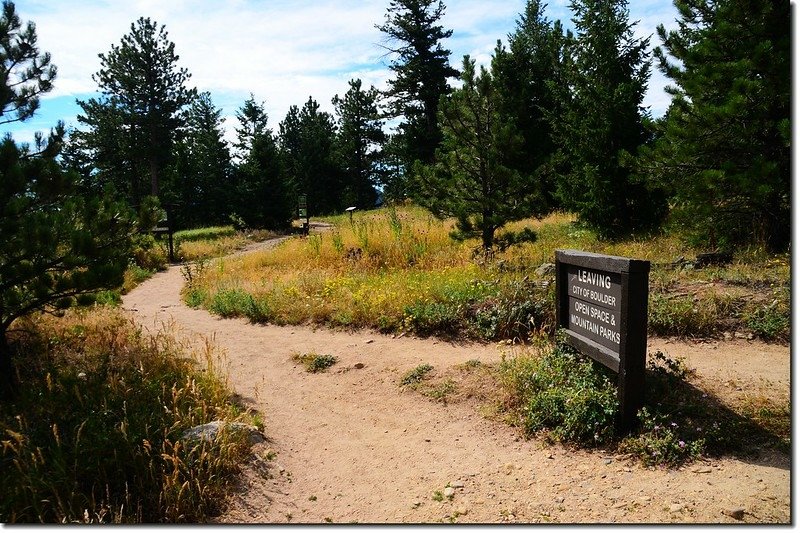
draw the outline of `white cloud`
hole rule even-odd
[[[51,52],[59,71],[54,90],[46,98],[65,96],[85,98],[98,88],[91,77],[100,68],[99,53],[105,53],[129,31],[131,23],[141,16],[147,16],[165,26],[180,58],[180,65],[192,73],[191,84],[202,91],[209,91],[215,103],[230,117],[251,92],[266,104],[271,126],[276,129],[291,104],[302,105],[311,94],[325,110],[332,111],[331,98],[346,91],[349,78],[361,77],[365,84],[384,88],[389,74],[384,48],[379,47],[384,36],[375,26],[383,23],[389,0],[276,0],[264,1],[242,0],[136,0],[129,2],[114,0],[90,0],[79,2],[55,2],[48,0],[27,0],[16,5],[21,18],[37,23],[40,49]],[[444,44],[452,51],[451,63],[458,68],[463,54],[469,54],[482,64],[488,64],[497,39],[505,40],[525,6],[525,0],[496,2],[481,0],[448,0],[443,26],[454,30],[453,37]],[[674,9],[668,0],[644,0],[630,6],[637,11],[631,17],[643,20],[636,32],[653,33],[658,22],[670,23]],[[546,16],[568,22],[569,14],[561,0],[551,0]],[[661,105],[660,88],[653,88],[648,96],[655,112]],[[227,129],[232,129],[236,119],[227,120]]]

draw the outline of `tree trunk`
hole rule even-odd
[[[0,401],[8,401],[12,399],[17,395],[18,389],[15,370],[11,358],[11,350],[8,344],[5,331],[0,332]]]
[[[482,233],[482,244],[484,251],[488,252],[492,248],[493,244],[493,237],[495,228],[490,226],[484,226]]]

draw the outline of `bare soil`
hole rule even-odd
[[[143,283],[124,298],[124,305],[147,330],[158,331],[171,326],[195,342],[215,342],[225,351],[225,374],[242,401],[263,414],[268,443],[257,445],[225,512],[217,520],[222,523],[474,523],[520,522],[597,523],[791,523],[790,456],[768,450],[755,458],[728,457],[701,462],[676,470],[644,468],[626,458],[600,450],[576,450],[524,438],[512,427],[486,417],[478,397],[444,404],[399,386],[401,375],[425,362],[442,371],[475,359],[485,363],[498,362],[509,348],[501,345],[457,343],[380,334],[252,324],[243,319],[221,319],[183,304],[179,295],[183,283],[180,268],[175,266]],[[750,392],[788,399],[790,388],[790,356],[789,347],[744,340],[699,343],[652,338],[648,349],[683,358],[705,384],[732,396]],[[339,361],[325,373],[310,374],[291,355],[309,352],[335,355]]]

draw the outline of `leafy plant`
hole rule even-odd
[[[293,360],[304,365],[307,372],[314,373],[323,372],[335,364],[339,360],[335,356],[327,354],[318,354],[315,352],[301,354],[297,353],[292,356]]]
[[[400,381],[401,385],[415,385],[421,382],[429,372],[433,370],[433,366],[429,364],[425,363],[419,365],[405,374]]]

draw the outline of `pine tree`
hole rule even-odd
[[[462,70],[462,87],[453,91],[449,98],[443,99],[440,108],[440,120],[444,137],[434,166],[420,170],[415,181],[418,202],[427,207],[438,217],[453,217],[457,218],[458,237],[480,236],[484,250],[492,249],[496,230],[504,226],[507,222],[541,214],[542,207],[541,194],[537,185],[508,164],[524,149],[524,141],[513,125],[497,112],[501,95],[490,73],[483,66],[476,76],[475,61],[465,55]]]
[[[439,23],[444,14],[445,7],[441,0],[392,0],[387,11],[385,23],[377,28],[388,36],[386,49],[397,57],[389,67],[396,77],[389,80],[386,95],[390,100],[388,114],[393,117],[402,116],[404,120],[397,130],[402,140],[404,164],[407,171],[413,162],[418,160],[425,164],[433,164],[435,157],[435,151],[441,140],[441,133],[437,121],[438,107],[441,96],[449,92],[448,79],[458,76],[459,72],[449,65],[450,51],[442,47],[442,42],[452,35],[452,30],[445,30]]]
[[[18,146],[8,133],[0,142],[0,285],[0,399],[8,399],[16,392],[11,348],[7,334],[12,323],[18,318],[36,310],[62,308],[79,301],[87,302],[97,290],[121,284],[135,226],[134,215],[124,206],[109,197],[81,196],[76,187],[77,176],[63,170],[58,160],[64,137],[63,124],[59,124],[47,138],[37,133],[35,146]],[[18,32],[21,25],[11,2],[4,2],[0,26],[0,41],[3,47],[3,76],[0,80],[0,106],[8,122],[12,120],[27,120],[35,110],[38,96],[51,88],[56,69],[49,65],[49,54],[40,54],[36,47],[35,25],[28,23],[21,37]]]
[[[250,97],[236,113],[240,126],[236,128],[237,138],[235,145],[239,151],[239,163],[236,169],[237,183],[236,192],[235,211],[248,226],[281,229],[289,226],[293,216],[294,194],[290,183],[286,181],[282,168],[282,161],[273,132],[268,127],[268,116],[262,103],[256,103],[252,93]]]
[[[699,241],[712,247],[730,248],[737,244],[758,242],[773,250],[785,250],[790,241],[791,117],[790,9],[788,3],[744,0],[713,1],[707,0],[675,0],[680,15],[678,29],[667,32],[662,25],[657,30],[664,47],[655,50],[660,69],[675,83],[667,89],[672,95],[672,102],[665,118],[662,136],[654,151],[650,152],[644,166],[673,190],[676,219],[687,227]]]
[[[189,107],[186,114],[186,127],[181,139],[176,146],[179,156],[177,171],[180,179],[176,185],[182,204],[180,225],[188,227],[201,225],[220,224],[228,220],[226,216],[231,213],[230,205],[233,200],[231,174],[231,158],[228,146],[224,139],[222,111],[215,107],[208,92],[203,92]]]
[[[633,32],[634,23],[629,22],[626,0],[573,0],[574,22],[577,34],[567,65],[568,93],[562,94],[566,100],[566,110],[561,121],[553,122],[571,167],[570,173],[559,180],[558,194],[565,207],[578,213],[579,219],[595,228],[601,236],[609,238],[623,236],[659,223],[666,209],[662,193],[656,190],[641,176],[634,173],[632,160],[649,137],[644,124],[647,113],[642,104],[649,77],[648,39],[636,39]]]
[[[93,77],[101,93],[101,97],[78,102],[84,112],[77,121],[88,127],[88,131],[77,133],[78,141],[90,152],[96,167],[107,171],[114,179],[127,181],[119,187],[128,191],[132,202],[139,203],[147,194],[158,196],[173,155],[172,150],[176,131],[185,125],[182,112],[196,98],[196,90],[185,87],[190,75],[187,70],[176,66],[179,59],[164,27],[160,27],[148,18],[141,18],[131,25],[130,33],[124,36],[119,45],[113,45],[108,53],[100,54],[101,68]]]
[[[518,160],[508,162],[515,169],[538,182],[543,201],[551,209],[557,207],[556,190],[557,153],[558,147],[551,124],[560,121],[564,111],[562,94],[565,87],[563,67],[566,44],[571,37],[569,32],[565,37],[560,21],[551,22],[544,16],[545,5],[539,0],[528,0],[524,11],[517,22],[516,30],[508,36],[508,50],[498,41],[492,61],[492,69],[500,97],[497,110],[504,116],[503,120],[512,123],[524,138],[525,149],[518,152]]]
[[[379,93],[372,85],[368,90],[363,90],[361,79],[349,81],[350,88],[342,99],[337,94],[332,101],[336,109],[339,124],[336,145],[343,168],[343,182],[342,203],[361,208],[372,208],[375,204],[377,193],[375,186],[380,180],[379,176],[381,159],[381,149],[386,140],[386,135],[382,128],[383,123],[380,119],[377,104]]]
[[[37,47],[37,38],[35,24],[29,21],[24,28],[18,16],[13,2],[5,0],[2,6],[2,15],[0,19],[0,59],[3,65],[0,75],[0,100],[3,104],[0,108],[0,125],[16,121],[23,121],[33,116],[39,105],[39,96],[51,90],[57,70],[51,63],[50,53],[40,53]],[[23,70],[19,65],[27,65]]]
[[[319,110],[319,104],[310,96],[302,109],[292,106],[279,127],[279,143],[287,183],[292,183],[296,194],[307,196],[309,215],[331,214],[343,210],[341,175],[342,171],[335,150],[336,127],[333,117],[328,113]]]

